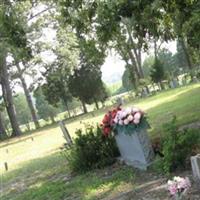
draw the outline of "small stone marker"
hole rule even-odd
[[[191,163],[192,167],[193,177],[195,181],[200,183],[200,154],[195,155],[197,156],[192,156],[191,159]]]
[[[9,150],[7,148],[6,151],[7,155],[9,152]]]
[[[68,130],[67,129],[64,124],[62,120],[61,122],[60,120],[59,125],[63,133],[65,139],[66,139],[68,147],[69,146],[73,145],[72,144],[72,140]]]

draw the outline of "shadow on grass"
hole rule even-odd
[[[104,198],[108,195],[120,185],[128,182],[132,182],[134,178],[134,174],[133,169],[123,166],[113,166],[100,170],[95,170],[84,174],[73,176],[68,170],[66,160],[59,153],[39,159],[35,159],[24,164],[20,166],[20,168],[10,172],[8,172],[4,175],[2,180],[3,184],[2,186],[3,190],[1,200],[5,200],[9,199],[16,200],[47,200],[76,199],[86,199],[88,200]]]

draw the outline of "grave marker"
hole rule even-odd
[[[68,130],[67,129],[64,124],[62,120],[61,122],[60,120],[59,125],[61,129],[63,134],[68,146],[71,146],[72,144],[72,140]]]
[[[191,159],[191,163],[192,167],[193,177],[195,181],[200,183],[200,154],[195,155],[197,156],[192,156]]]

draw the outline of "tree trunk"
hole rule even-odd
[[[32,119],[34,123],[36,128],[39,128],[40,127],[38,119],[36,113],[33,103],[30,93],[29,89],[28,88],[24,78],[22,74],[22,71],[20,67],[18,61],[16,64],[18,71],[20,80],[21,80],[22,85],[26,98],[27,103],[31,113]]]
[[[157,46],[157,39],[155,37],[154,42],[154,56],[156,61],[158,55],[156,54],[158,54],[157,49],[158,51]]]
[[[84,113],[87,113],[88,112],[87,109],[86,105],[84,101],[81,101]]]
[[[126,22],[125,20],[124,23],[124,24],[126,27],[129,38],[129,40],[131,44],[129,50],[128,48],[128,53],[130,58],[135,71],[138,78],[138,79],[142,78],[140,72],[140,70],[138,68],[138,61],[137,63],[138,59],[137,61],[138,57],[137,52],[135,50],[135,44],[132,37],[131,30],[127,23]],[[133,55],[132,48],[133,50],[135,55]]]
[[[6,107],[6,108],[10,121],[13,132],[12,131],[12,136],[19,136],[21,133],[18,123],[15,110],[14,104],[13,102],[12,91],[10,87],[9,78],[9,76],[6,64],[6,56],[4,56],[1,62],[1,77],[2,91],[4,100]]]
[[[5,127],[3,123],[1,111],[0,113],[0,139],[4,137],[5,135],[6,137],[6,132]]]
[[[159,82],[159,83],[161,90],[164,90],[165,88],[163,83],[161,82],[163,81]]]
[[[50,116],[51,122],[54,123],[55,123],[55,121],[54,116]]]
[[[133,65],[134,65],[133,60],[130,62],[133,64],[129,64],[129,61],[128,61],[130,58],[130,55],[129,58],[127,57],[125,51],[121,47],[119,44],[118,49],[119,50],[121,57],[122,55],[122,58],[126,63],[127,66],[131,66],[133,68],[129,69],[131,73],[131,77],[132,75],[131,80],[132,82],[135,87],[136,90],[137,88],[138,83],[137,85],[137,83],[136,70]],[[129,56],[132,52],[129,52],[129,49],[128,52]],[[132,56],[131,58],[134,59]]]
[[[70,114],[69,106],[67,101],[64,101],[64,104],[67,110],[69,118],[71,117],[71,112]]]
[[[192,68],[191,60],[186,46],[185,43],[185,42],[182,36],[179,38],[179,40],[185,55],[187,63],[189,69],[191,70]]]
[[[138,62],[138,66],[141,78],[145,78],[144,73],[142,66],[141,52],[141,48],[139,49],[138,50],[137,58]]]
[[[135,59],[131,50],[128,50],[128,53],[133,67],[138,79],[140,78],[140,73],[139,73]]]
[[[95,98],[94,102],[95,102],[96,109],[99,110],[99,105],[97,100]]]

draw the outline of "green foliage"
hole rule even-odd
[[[130,68],[126,68],[123,74],[122,79],[122,84],[125,89],[126,87],[127,92],[128,91],[135,89],[135,87],[132,80],[131,75]]]
[[[54,118],[57,114],[59,111],[58,109],[49,104],[48,103],[45,99],[45,96],[43,95],[41,87],[38,87],[34,92],[34,96],[36,100],[36,106],[38,113],[39,116],[44,119],[48,119],[50,118],[52,122],[54,122]]]
[[[101,73],[100,69],[97,68],[99,67],[94,67],[86,65],[83,65],[79,68],[75,69],[73,74],[69,77],[69,89],[72,94],[74,97],[78,97],[81,101],[86,103],[89,104],[93,103],[95,101],[101,100],[105,99],[102,97],[106,97],[106,91],[104,87],[103,83],[101,79]]]
[[[14,102],[16,110],[16,112],[18,119],[21,125],[22,124],[26,124],[30,122],[32,120],[30,110],[27,103],[26,98],[24,94],[21,93],[19,94],[14,98]]]
[[[150,76],[151,76],[153,82],[158,83],[159,83],[164,79],[165,75],[163,64],[159,59],[155,59],[154,64],[153,64]]]
[[[169,173],[173,171],[178,168],[183,168],[187,167],[188,162],[193,153],[197,153],[194,151],[200,148],[200,134],[199,130],[186,129],[186,130],[179,131],[178,128],[176,117],[174,117],[173,120],[165,125],[165,134],[163,140],[163,151],[164,157],[162,161],[161,167],[165,173]]]
[[[145,59],[142,66],[144,73],[145,77],[149,77],[150,75],[151,67],[153,66],[155,58],[154,60],[154,56],[151,55],[146,58]]]
[[[102,132],[102,129],[99,127],[95,128],[91,126],[87,126],[84,131],[80,129],[76,131],[77,136],[74,141],[74,145],[70,151],[65,153],[68,155],[66,157],[69,163],[70,168],[74,171],[81,172],[82,172],[97,168],[101,168],[108,165],[112,164],[115,160],[116,156],[120,155],[119,154],[115,141],[113,137],[105,137]]]

